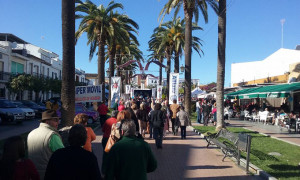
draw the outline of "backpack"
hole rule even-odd
[[[152,119],[153,127],[157,127],[156,128],[160,127],[164,127],[163,112],[161,111],[154,111],[152,114]],[[157,113],[154,113],[155,112]]]

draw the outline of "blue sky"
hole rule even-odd
[[[228,87],[230,82],[230,72],[231,64],[241,62],[262,60],[281,48],[281,38],[282,28],[280,20],[285,19],[283,34],[283,47],[289,49],[294,49],[300,42],[300,0],[227,0],[227,34],[226,57],[225,87]],[[30,43],[56,53],[62,58],[61,17],[61,0],[0,0],[0,4],[2,16],[0,24],[0,31],[3,33],[11,33]],[[192,79],[200,79],[201,84],[216,82],[217,58],[217,26],[218,22],[217,17],[211,9],[209,9],[209,22],[205,24],[202,17],[200,16],[198,25],[205,30],[196,32],[192,35],[197,36],[203,40],[203,48],[204,54],[201,58],[195,53],[192,57]],[[149,55],[148,48],[148,42],[154,30],[159,24],[158,19],[160,11],[167,0],[118,0],[114,2],[123,3],[124,9],[118,11],[126,14],[140,25],[138,39],[140,43],[140,47],[145,57]],[[88,59],[89,49],[87,45],[86,35],[84,33],[76,46],[76,67],[84,70],[88,73],[97,73],[97,61],[96,54],[90,63]],[[92,0],[96,5],[103,4],[107,6],[109,0]],[[157,69],[157,65],[151,65],[150,70],[154,75],[158,75]],[[173,10],[171,14],[166,16],[165,21],[170,19],[173,15]],[[184,55],[180,61],[180,65],[184,63]],[[179,16],[184,17],[182,12]]]

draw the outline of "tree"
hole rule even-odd
[[[23,100],[23,93],[24,91],[29,89],[29,83],[28,85],[29,80],[29,76],[25,74],[20,74],[22,75],[18,75],[12,78],[8,85],[9,86],[7,86],[10,91],[10,92],[17,93],[18,95],[17,100]]]
[[[173,49],[173,43],[171,35],[171,32],[172,30],[168,28],[167,24],[163,24],[162,26],[155,28],[150,40],[148,43],[151,50],[152,50],[156,53],[154,55],[162,56],[160,55],[164,54],[167,59],[167,67],[166,71],[167,77],[166,96],[167,99],[169,99],[169,76],[171,68],[171,60]]]
[[[62,126],[69,126],[73,125],[73,121],[75,114],[75,0],[62,0],[62,36],[63,50],[62,73],[62,78],[61,97],[62,105],[61,109],[62,117]]]
[[[37,76],[28,75],[30,76],[28,76],[28,80],[29,90],[36,92],[35,93],[35,99],[37,103],[39,99],[39,93],[41,92],[42,88],[41,89],[41,84],[43,84],[43,79],[41,77]]]
[[[126,47],[130,46],[130,42],[132,41],[136,43],[137,44],[139,44],[136,37],[135,36],[132,32],[139,33],[135,30],[139,28],[138,24],[127,16],[127,15],[116,13],[118,12],[112,12],[111,15],[111,26],[114,28],[110,28],[112,32],[109,33],[109,37],[107,39],[108,50],[109,68],[110,75],[113,76],[114,74],[115,64],[115,60],[117,49],[119,50],[121,46],[122,47]],[[111,85],[110,87],[111,82],[111,78],[109,78],[109,92],[108,105],[110,108],[111,102]]]
[[[219,130],[225,127],[224,116],[224,89],[225,69],[225,60],[226,40],[226,16],[227,12],[226,5],[226,0],[220,0],[219,2],[219,6],[218,27],[218,54],[217,75],[217,88],[216,92],[217,98],[216,96],[217,110],[217,123],[216,130]]]
[[[199,12],[200,10],[206,23],[208,21],[207,4],[208,4],[212,7],[215,12],[217,12],[218,8],[217,0],[168,0],[168,1],[165,5],[160,13],[162,17],[161,21],[163,21],[165,15],[169,13],[174,7],[175,9],[175,15],[178,13],[181,8],[181,6],[183,6],[185,21],[186,22],[185,27],[185,44],[184,48],[185,60],[185,106],[187,113],[191,113],[191,56],[192,34],[192,23],[193,15],[194,15],[196,23],[197,24],[199,16]]]
[[[76,14],[76,19],[81,19],[78,30],[75,35],[77,41],[82,34],[82,33],[87,32],[88,44],[90,44],[90,48],[89,59],[91,60],[97,48],[98,48],[98,75],[97,77],[99,86],[102,83],[102,97],[105,101],[105,89],[104,91],[105,85],[105,48],[106,42],[110,35],[112,26],[111,27],[112,18],[111,13],[114,9],[119,8],[123,9],[123,5],[119,3],[114,3],[114,1],[111,1],[106,8],[102,5],[97,7],[95,4],[88,0],[84,3],[79,0],[75,2],[78,3],[76,7],[76,12],[82,13],[84,14]]]

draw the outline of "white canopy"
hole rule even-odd
[[[198,87],[195,88],[195,89],[190,92],[192,93],[191,95],[192,97],[196,97],[199,95],[197,94],[202,94],[207,92],[203,91]]]

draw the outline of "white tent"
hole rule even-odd
[[[207,92],[203,91],[198,87],[195,88],[195,89],[191,91],[191,95],[192,97],[196,97],[197,99],[198,94],[202,94]]]

